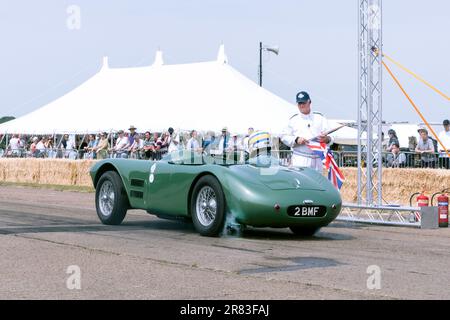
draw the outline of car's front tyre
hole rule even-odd
[[[223,228],[225,217],[225,197],[221,186],[218,180],[214,176],[208,175],[200,178],[194,187],[192,194],[190,211],[195,229],[203,236],[218,236]]]
[[[118,173],[114,171],[106,171],[100,178],[96,187],[96,208],[97,214],[101,222],[106,225],[120,225],[124,218],[129,207],[125,189]]]

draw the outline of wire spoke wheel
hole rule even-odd
[[[196,206],[196,213],[199,221],[202,225],[206,227],[212,224],[216,218],[217,208],[217,202],[215,193],[213,189],[209,186],[204,186],[199,192],[197,197]]]
[[[196,230],[203,236],[218,236],[222,232],[225,219],[225,211],[226,205],[224,193],[220,183],[216,178],[210,175],[205,175],[198,180],[193,189],[190,202],[190,213]]]
[[[101,187],[100,192],[99,198],[99,202],[100,210],[101,214],[107,217],[111,215],[114,207],[114,201],[115,195],[112,183],[109,181],[105,181]]]
[[[126,192],[121,179],[118,173],[113,171],[107,171],[100,177],[96,187],[96,209],[97,215],[102,223],[108,225],[119,225],[123,220],[129,207],[129,204]]]

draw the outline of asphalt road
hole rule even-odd
[[[185,222],[161,220],[142,211],[130,211],[122,225],[113,227],[100,225],[94,209],[94,194],[14,187],[0,187],[0,299],[315,299],[450,299],[450,229],[428,230],[334,223],[320,231],[315,237],[304,239],[296,237],[287,229],[248,229],[239,237],[206,238],[198,235],[191,224]]]

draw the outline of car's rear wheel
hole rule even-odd
[[[96,187],[96,209],[98,217],[103,224],[110,225],[119,225],[125,217],[129,206],[126,192],[121,179],[117,172],[113,171],[108,171],[102,175],[99,180]]]
[[[191,206],[190,210],[194,226],[199,233],[204,236],[218,236],[223,228],[225,217],[225,197],[221,186],[218,180],[214,176],[208,175],[200,178],[194,187],[191,199]]]
[[[321,228],[313,227],[303,227],[293,226],[295,227],[290,227],[290,230],[295,234],[299,236],[308,237],[312,236]]]

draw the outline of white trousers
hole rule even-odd
[[[323,169],[323,165],[321,159],[319,158],[313,158],[305,157],[297,155],[293,155],[292,158],[292,166],[297,167],[305,167],[313,169],[321,173],[322,173]]]

